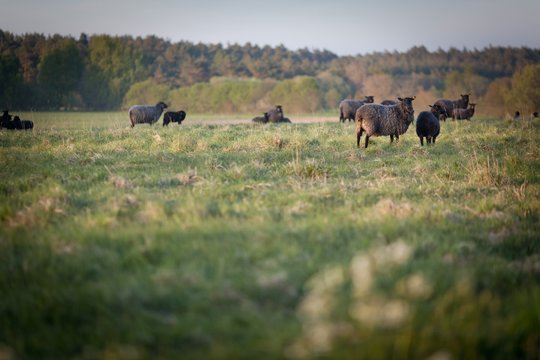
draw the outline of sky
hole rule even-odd
[[[510,46],[540,48],[540,0],[455,0],[451,1],[429,0],[330,0],[178,0],[0,0],[0,29],[18,34],[33,33],[71,35],[78,38],[81,33],[138,36],[154,35],[175,42],[184,40],[198,43],[251,44],[276,46],[282,44],[293,51],[300,48],[328,50],[340,55],[353,55],[387,51],[406,51],[414,46],[425,46],[429,50],[456,48],[480,49],[490,46]]]

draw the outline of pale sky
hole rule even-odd
[[[376,51],[405,51],[414,46],[424,45],[430,50],[457,48],[481,49],[490,45],[540,48],[540,0],[456,0],[452,1],[426,0],[333,0],[329,1],[315,0],[153,0],[0,0],[0,29],[18,34],[36,32],[46,34],[71,35],[78,38],[80,33],[141,36],[154,35],[175,42],[183,40],[194,42],[232,44],[283,45],[292,50],[303,48],[329,50],[339,55],[367,54]]]

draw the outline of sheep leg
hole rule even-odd
[[[435,144],[436,137],[435,135],[432,139],[432,143]]]
[[[367,148],[369,143],[369,137],[366,133],[365,144],[365,148]]]
[[[393,135],[390,135],[391,143],[393,143],[394,137]]]
[[[360,142],[360,141],[362,133],[362,129],[361,128],[358,132],[357,130],[357,146],[359,149],[360,145],[359,146]]]
[[[420,140],[421,146],[424,146],[423,137],[420,137]]]

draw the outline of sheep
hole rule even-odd
[[[265,113],[267,117],[269,122],[275,123],[277,122],[281,122],[284,116],[283,109],[281,105],[278,105],[274,107],[276,108],[271,109],[267,112]]]
[[[384,100],[379,104],[384,105],[394,105],[398,103],[400,101],[394,100]]]
[[[165,112],[163,119],[163,126],[167,126],[171,122],[177,122],[180,126],[182,122],[186,117],[186,112],[182,110],[181,110],[177,112],[173,112],[171,111]]]
[[[445,120],[449,117],[447,112],[446,112],[445,108],[441,107],[440,105],[435,103],[432,107],[432,105],[429,105],[431,109],[430,110],[438,119],[440,121],[447,121]]]
[[[147,123],[151,125],[157,121],[160,117],[163,111],[168,106],[163,102],[158,102],[155,106],[141,105],[135,105],[129,108],[128,112],[132,129],[136,124]]]
[[[19,116],[14,116],[13,121],[13,127],[12,129],[22,130],[23,129],[23,125],[21,120]]]
[[[445,110],[446,116],[448,117],[453,116],[453,110],[456,109],[467,109],[469,102],[469,100],[470,94],[461,94],[461,99],[455,100],[442,99],[438,99],[435,103]],[[444,121],[447,119],[445,118],[442,120]]]
[[[22,120],[22,129],[26,130],[31,129],[33,129],[34,125],[33,121],[29,120]]]
[[[357,110],[355,118],[356,122],[357,147],[360,147],[360,139],[363,132],[366,131],[365,148],[367,148],[369,143],[370,136],[390,136],[392,142],[395,135],[398,141],[399,136],[407,131],[409,125],[414,117],[414,111],[412,102],[415,98],[416,97],[397,98],[400,102],[394,105],[368,104],[363,105]]]
[[[435,143],[436,138],[440,132],[440,126],[439,115],[446,111],[437,104],[432,105],[428,106],[432,109],[429,111],[424,111],[419,114],[416,121],[416,133],[420,140],[421,146],[424,146],[423,139],[425,137],[428,144]]]
[[[532,113],[532,117],[534,118],[538,118],[539,117],[539,113],[536,111]]]
[[[3,113],[1,117],[0,118],[0,128],[12,129],[13,124],[12,123],[12,117],[9,113],[9,110],[3,110]]]
[[[262,114],[264,115],[262,116],[254,117],[252,120],[252,122],[259,123],[267,123],[268,121],[268,113],[266,112]]]
[[[345,122],[345,120],[353,121],[355,119],[355,115],[358,108],[367,103],[374,103],[374,96],[365,96],[365,100],[351,100],[347,99],[340,102],[339,107],[340,115],[340,119],[339,117],[340,122]]]
[[[452,120],[463,120],[465,119],[470,121],[470,120],[474,114],[476,104],[472,103],[470,103],[468,109],[454,109],[453,113],[452,114]]]

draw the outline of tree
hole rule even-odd
[[[20,64],[17,58],[10,54],[2,54],[0,57],[0,105],[4,108],[12,108],[18,105],[17,100],[17,94],[22,84],[22,78]]]
[[[62,99],[71,92],[76,90],[78,86],[83,73],[84,65],[83,60],[76,44],[73,40],[67,40],[62,47],[51,50],[43,59],[40,64],[39,69],[38,81],[48,95],[48,102],[50,107],[57,107],[62,105]]]
[[[539,111],[540,107],[540,87],[537,85],[540,84],[540,64],[526,66],[512,76],[512,86],[507,96],[507,104],[514,106],[516,110],[519,110],[523,112],[528,112]]]

